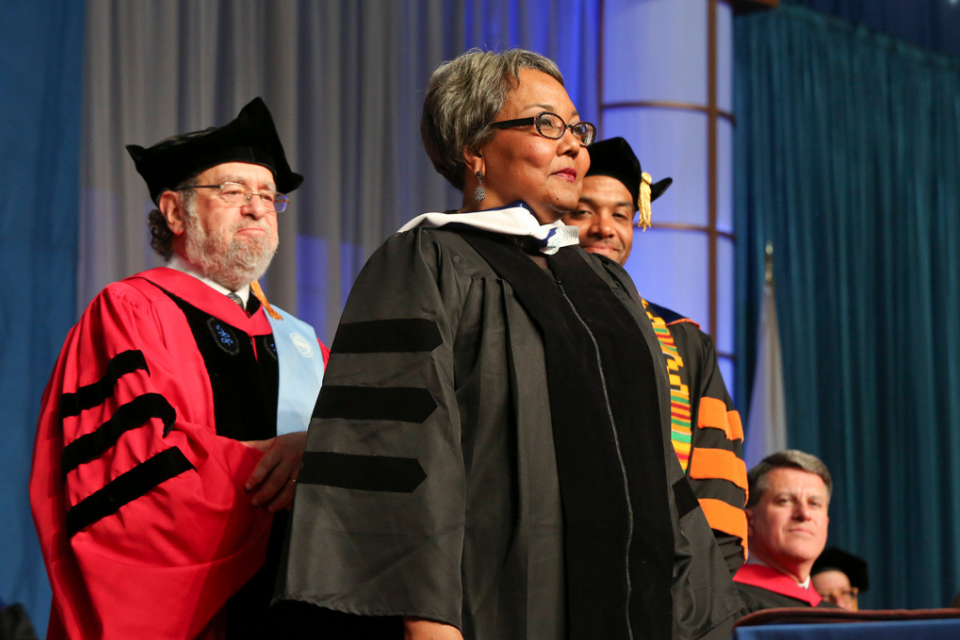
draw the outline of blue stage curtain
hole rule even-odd
[[[960,3],[956,0],[781,0],[785,3],[802,5],[899,38],[918,46],[955,56],[960,55]]]
[[[867,608],[945,607],[960,585],[960,331],[960,63],[802,8],[783,7],[737,19],[735,43],[738,102],[736,202],[741,265],[738,293],[744,308],[741,348],[754,324],[762,274],[762,245],[769,240],[774,246],[774,277],[783,351],[789,445],[822,456],[835,482],[830,521],[831,541],[869,560],[871,589],[861,600]]]
[[[58,352],[75,315],[77,221],[81,111],[81,59],[85,3],[68,0],[6,0],[0,4],[0,55],[3,71],[0,75],[0,174],[3,178],[0,202],[0,267],[7,301],[0,316],[3,339],[0,349],[0,403],[3,407],[0,476],[0,598],[8,603],[22,602],[42,635],[51,595],[28,505],[27,483],[40,398]]]

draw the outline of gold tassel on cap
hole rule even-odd
[[[283,318],[278,312],[274,310],[268,301],[259,284],[258,281],[254,280],[250,284],[251,293],[259,300],[266,310],[267,313],[273,318],[277,320],[282,320]]]
[[[652,178],[650,174],[645,172],[641,174],[641,183],[639,187],[638,205],[639,215],[637,226],[644,230],[644,231],[651,226],[651,190]]]

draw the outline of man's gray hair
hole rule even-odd
[[[155,252],[165,259],[169,260],[173,253],[173,245],[174,235],[161,211],[157,208],[148,213],[148,221],[151,237],[151,246]],[[197,176],[192,176],[172,190],[177,192],[180,196],[180,203],[188,212],[195,205],[196,195],[195,190],[187,188],[197,185]]]
[[[465,149],[476,151],[490,140],[494,132],[490,125],[503,107],[510,91],[518,86],[520,68],[530,68],[548,74],[563,85],[563,79],[558,67],[552,60],[528,50],[512,49],[498,53],[472,49],[439,66],[432,75],[426,92],[421,123],[421,135],[427,153],[437,171],[459,190],[464,190]]]
[[[749,498],[746,507],[750,508],[760,501],[768,487],[767,477],[770,472],[779,468],[789,468],[801,470],[819,476],[824,482],[827,492],[827,501],[832,497],[832,480],[826,465],[816,456],[797,450],[783,450],[766,457],[759,463],[749,470],[748,475]]]

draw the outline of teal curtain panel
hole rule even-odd
[[[763,245],[772,242],[774,280],[782,346],[789,446],[819,455],[829,465],[835,484],[830,523],[831,541],[869,560],[872,586],[861,602],[867,608],[945,607],[960,586],[960,295],[960,62],[798,7],[785,6],[738,19],[735,38],[737,111],[735,192],[739,259],[738,278],[740,357],[752,362],[747,344],[755,332],[763,279]]]

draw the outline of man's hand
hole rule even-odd
[[[245,484],[245,490],[249,493],[255,492],[252,499],[253,506],[262,506],[272,513],[290,507],[295,491],[295,484],[306,442],[306,431],[282,435],[266,440],[241,442],[246,446],[259,450],[264,454]]]

